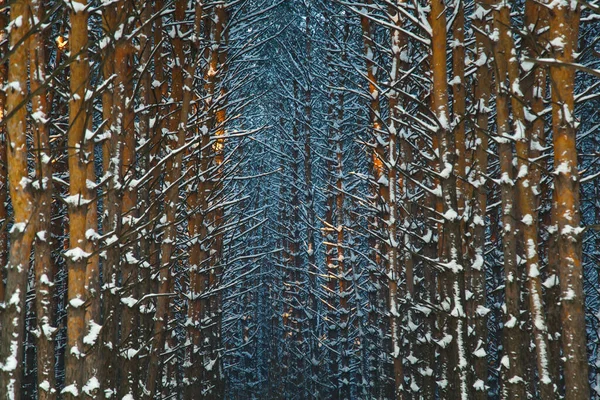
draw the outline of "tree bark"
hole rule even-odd
[[[492,54],[489,40],[486,35],[491,32],[489,0],[483,0],[476,3],[476,7],[478,18],[472,23],[477,27],[475,31],[476,51],[476,77],[474,86],[475,114],[475,122],[473,136],[474,148],[472,165],[469,181],[473,189],[472,194],[472,216],[468,230],[471,234],[472,239],[469,246],[469,252],[471,264],[468,270],[467,284],[472,294],[471,300],[467,304],[467,313],[474,333],[471,339],[471,349],[473,357],[474,380],[473,378],[474,399],[487,399],[487,386],[488,373],[487,350],[488,346],[487,329],[487,316],[489,311],[486,307],[486,291],[485,268],[486,239],[485,224],[487,205],[488,144],[490,114],[489,110],[492,85],[492,75],[490,71]]]
[[[43,400],[51,400],[56,398],[54,333],[57,329],[52,326],[54,319],[55,305],[53,299],[54,273],[54,267],[51,254],[56,244],[52,236],[52,225],[51,221],[53,196],[52,171],[52,153],[49,140],[47,91],[45,87],[46,83],[46,64],[44,32],[38,27],[31,38],[30,55],[30,85],[32,93],[36,93],[32,98],[32,109],[34,117],[33,132],[34,147],[36,152],[36,181],[34,185],[35,191],[36,215],[36,235],[34,244],[35,252],[34,264],[35,272],[35,306],[37,338],[36,349],[38,399]],[[38,1],[32,4],[31,12],[40,21],[44,19],[45,9]]]
[[[509,118],[509,96],[508,67],[512,34],[508,28],[510,24],[510,7],[504,0],[493,2],[494,29],[500,34],[494,45],[494,52],[496,64],[496,81],[497,137],[501,176],[500,181],[501,188],[502,222],[503,227],[502,236],[504,257],[505,287],[505,302],[506,310],[504,315],[503,340],[504,355],[502,361],[502,390],[505,397],[518,399],[525,398],[524,363],[520,349],[523,337],[519,323],[520,310],[519,308],[520,290],[516,253],[517,251],[515,231],[515,203],[516,193],[514,182],[513,160]]]
[[[446,20],[444,3],[440,0],[432,0],[429,21],[432,31],[431,54],[431,63],[433,83],[432,92],[432,109],[437,119],[438,129],[436,133],[438,138],[439,170],[443,208],[442,212],[443,226],[439,244],[439,252],[443,270],[440,274],[439,284],[441,305],[439,322],[442,336],[438,343],[441,347],[441,381],[447,380],[447,386],[440,385],[441,392],[451,396],[458,392],[465,399],[470,391],[468,387],[468,374],[469,358],[466,352],[466,328],[464,306],[465,297],[464,284],[464,270],[462,258],[462,244],[460,228],[460,217],[457,212],[458,208],[455,171],[456,159],[455,139],[450,129],[446,51]]]
[[[30,28],[29,17],[30,2],[21,0],[12,3],[10,9],[10,23],[12,27],[8,40],[8,45],[13,51],[9,58],[8,81],[11,85],[6,90],[6,111],[5,115],[7,142],[6,157],[10,198],[13,209],[13,225],[9,232],[10,238],[10,245],[6,269],[6,282],[4,302],[5,307],[0,316],[0,384],[0,390],[8,398],[19,400],[21,395],[21,380],[23,373],[23,352],[25,305],[30,254],[35,233],[33,201],[27,163],[28,149],[26,131],[27,127],[26,123],[27,65],[28,48],[24,40]]]
[[[70,181],[67,201],[69,217],[69,250],[65,253],[68,271],[67,344],[65,362],[65,387],[62,391],[66,399],[75,399],[84,391],[85,351],[84,341],[86,317],[86,308],[90,306],[90,293],[86,286],[87,280],[86,271],[91,254],[89,251],[91,245],[88,233],[88,209],[95,200],[91,198],[87,180],[95,181],[93,173],[89,175],[89,164],[94,162],[93,139],[87,134],[89,123],[87,109],[87,97],[89,81],[89,64],[87,51],[88,39],[88,13],[85,8],[88,4],[84,1],[73,3],[70,16],[71,32],[69,44],[71,53],[76,58],[70,65],[70,84],[71,96],[69,104],[68,162]]]
[[[558,230],[557,240],[559,257],[558,269],[561,294],[562,348],[565,359],[564,365],[565,393],[567,400],[588,399],[590,395],[586,341],[583,282],[582,251],[582,229],[580,225],[580,208],[579,179],[576,140],[576,122],[574,116],[574,93],[575,71],[572,67],[552,65],[550,71],[552,98],[552,122],[554,149],[554,168],[555,180],[553,209],[554,223]],[[577,49],[580,15],[580,5],[575,2],[558,2],[550,11],[550,30],[549,37],[555,59],[561,62],[572,63]]]

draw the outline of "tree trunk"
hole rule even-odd
[[[489,0],[476,2],[479,18],[472,23],[478,28],[475,32],[476,50],[476,75],[474,91],[475,107],[475,123],[473,137],[475,146],[471,171],[469,181],[473,187],[471,203],[473,212],[468,231],[472,234],[469,250],[471,264],[468,270],[468,287],[473,295],[467,305],[467,313],[474,333],[472,337],[470,350],[473,355],[474,380],[473,378],[474,399],[487,399],[488,358],[487,317],[489,311],[486,307],[486,292],[485,269],[486,240],[485,223],[487,204],[487,181],[486,176],[488,172],[488,134],[490,113],[489,107],[492,84],[492,75],[490,71],[492,53],[487,35],[491,32]]]
[[[442,380],[447,378],[448,386],[440,386],[441,392],[451,396],[458,392],[465,399],[470,391],[468,387],[468,376],[469,358],[466,352],[466,328],[464,308],[465,295],[464,286],[464,271],[462,257],[462,244],[460,228],[460,217],[457,212],[458,208],[455,171],[456,159],[455,140],[449,127],[449,115],[446,46],[446,28],[445,7],[442,0],[432,0],[429,21],[432,31],[431,67],[433,80],[432,97],[432,109],[438,121],[438,129],[436,133],[438,138],[439,171],[443,207],[442,211],[443,225],[439,246],[440,260],[443,270],[440,275],[441,315],[439,320],[442,337],[440,342],[442,355]],[[445,342],[451,337],[450,342]]]
[[[552,65],[550,69],[552,96],[552,120],[554,151],[555,196],[553,206],[554,225],[559,229],[557,240],[559,256],[558,270],[561,293],[562,349],[565,360],[564,364],[565,392],[567,400],[589,399],[590,395],[588,375],[584,305],[582,253],[582,230],[580,223],[579,179],[576,140],[576,122],[574,116],[574,92],[575,70],[568,66],[560,66]],[[580,14],[580,6],[577,2],[561,3],[555,4],[550,11],[550,29],[549,38],[553,48],[554,58],[560,62],[572,63],[577,48]]]
[[[5,272],[4,266],[7,264],[8,252],[8,211],[6,206],[6,202],[8,198],[7,151],[7,144],[8,140],[5,124],[0,124],[0,300],[4,301],[5,295],[5,286],[4,282]],[[8,35],[6,31],[6,27],[8,22],[8,15],[4,12],[0,12],[0,44],[0,51],[3,55],[7,53],[7,41]],[[6,110],[6,105],[7,97],[5,91],[0,91],[0,120],[4,121]],[[8,70],[6,61],[0,64],[0,84],[3,88],[6,83]],[[0,6],[5,8],[5,0],[0,0]]]
[[[39,400],[51,400],[56,398],[54,333],[57,329],[53,327],[55,305],[53,300],[54,272],[51,253],[55,246],[51,233],[52,201],[52,154],[49,141],[47,92],[44,86],[46,82],[46,59],[44,31],[38,31],[31,36],[30,56],[31,68],[30,85],[32,93],[36,93],[32,98],[32,109],[34,117],[33,133],[34,145],[36,152],[36,180],[35,184],[36,220],[35,256],[34,260],[35,272],[35,311],[37,322],[38,339],[36,345],[37,367],[37,391]],[[31,13],[40,21],[44,19],[45,10],[39,2],[32,3]]]
[[[10,246],[6,268],[6,282],[4,302],[5,306],[0,315],[0,380],[0,390],[7,398],[19,400],[21,393],[21,379],[23,375],[23,351],[25,304],[30,255],[35,229],[31,188],[31,181],[28,174],[27,157],[28,151],[26,131],[26,120],[27,108],[25,104],[28,84],[27,79],[27,65],[28,47],[25,42],[21,43],[29,31],[29,10],[31,6],[30,1],[15,1],[10,8],[10,23],[12,27],[8,40],[9,48],[14,49],[9,58],[8,82],[10,83],[6,90],[6,123],[7,147],[6,156],[10,194],[13,211],[14,222],[9,232],[10,238]]]
[[[505,304],[506,308],[504,317],[503,340],[504,357],[501,368],[503,368],[502,377],[503,391],[504,397],[518,399],[525,398],[524,361],[520,350],[523,337],[519,323],[520,311],[519,305],[520,289],[516,253],[517,249],[515,231],[515,206],[516,191],[514,185],[513,157],[510,130],[509,115],[508,66],[512,34],[508,28],[510,24],[510,8],[508,3],[495,1],[493,14],[494,18],[494,29],[499,32],[499,37],[494,45],[494,52],[497,72],[496,79],[497,137],[501,174],[500,183],[501,187],[502,223],[503,227],[502,238],[504,255],[505,287]]]
[[[87,134],[89,124],[86,101],[89,82],[89,64],[87,51],[88,37],[88,14],[85,8],[85,1],[74,3],[70,17],[71,24],[70,47],[71,54],[78,55],[70,65],[70,83],[71,95],[69,107],[68,162],[70,181],[67,201],[69,216],[69,239],[70,247],[65,254],[68,271],[67,341],[65,364],[65,387],[62,391],[66,399],[76,398],[84,391],[85,351],[84,338],[85,334],[86,308],[90,306],[89,288],[86,288],[86,270],[90,256],[90,238],[87,233],[88,225],[88,209],[95,199],[90,196],[87,181],[95,182],[94,174],[88,176],[89,164],[94,162],[93,139]]]

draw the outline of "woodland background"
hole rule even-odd
[[[599,322],[600,302],[598,270],[600,242],[599,2],[578,0],[346,0],[104,0],[100,1],[4,0],[0,2],[0,303],[0,398],[5,399],[109,398],[122,399],[367,399],[600,398]]]

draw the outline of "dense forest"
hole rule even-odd
[[[0,0],[0,400],[54,399],[600,399],[600,2],[594,0],[55,0]]]

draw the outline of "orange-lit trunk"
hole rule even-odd
[[[471,176],[469,180],[472,187],[471,191],[472,195],[469,201],[473,210],[470,224],[467,228],[472,238],[469,244],[469,255],[470,263],[467,270],[467,286],[473,295],[467,303],[467,316],[475,334],[471,338],[470,350],[473,355],[473,375],[474,398],[483,400],[487,398],[486,384],[488,375],[487,348],[487,316],[489,312],[486,306],[486,287],[484,258],[486,253],[486,240],[485,223],[487,204],[488,145],[490,112],[489,110],[492,85],[491,61],[492,57],[491,44],[485,33],[491,32],[490,18],[486,15],[490,12],[490,0],[476,1],[476,9],[482,11],[473,23],[477,27],[475,31],[476,51],[476,78],[474,82],[475,114],[475,122],[473,136],[475,147],[472,153]]]
[[[455,167],[457,163],[456,157],[455,140],[449,126],[449,114],[446,45],[446,28],[445,6],[443,0],[431,0],[431,10],[429,16],[429,23],[432,29],[431,54],[432,86],[432,109],[438,121],[438,129],[436,133],[438,139],[439,171],[442,199],[442,229],[438,249],[443,270],[440,274],[438,286],[443,309],[438,317],[438,321],[443,337],[452,336],[451,342],[441,350],[441,362],[439,379],[447,379],[448,386],[439,388],[448,395],[459,393],[464,399],[470,391],[467,376],[470,357],[466,351],[467,329],[464,310],[465,295],[464,269],[462,257],[462,242],[460,216],[458,210]]]
[[[561,293],[562,348],[564,359],[565,396],[567,400],[582,400],[590,397],[586,343],[584,304],[582,254],[582,230],[580,226],[580,215],[579,180],[576,139],[576,122],[574,116],[574,94],[575,70],[567,66],[552,65],[550,71],[552,98],[552,122],[554,149],[554,175],[555,173],[553,211],[554,223],[558,229],[557,241],[559,257],[558,268]],[[553,48],[554,58],[560,62],[570,63],[574,61],[574,54],[577,50],[580,15],[580,5],[576,2],[558,2],[550,12],[550,29],[549,38]]]
[[[6,265],[8,254],[8,232],[7,234],[8,215],[6,203],[8,197],[7,174],[7,138],[6,127],[3,122],[0,126],[0,222],[0,252],[0,266]],[[0,44],[0,52],[6,55],[7,47],[7,41],[8,35],[6,31],[6,27],[8,22],[8,17],[6,13],[0,13]],[[7,63],[0,63],[0,84],[2,88],[6,83],[8,70]],[[0,90],[0,121],[4,121],[6,102],[6,93]],[[5,288],[4,279],[5,273],[4,268],[1,268],[0,275],[0,298],[3,302],[5,295]],[[0,6],[5,8],[5,0],[0,0]]]
[[[383,221],[389,220],[388,209],[385,205],[389,197],[389,188],[385,166],[386,156],[385,140],[382,136],[382,127],[380,97],[380,90],[377,80],[377,72],[378,68],[375,62],[375,53],[376,49],[370,19],[362,15],[360,19],[363,39],[363,57],[366,64],[367,87],[369,98],[369,106],[368,133],[374,139],[370,153],[370,166],[372,173],[372,178],[370,184],[371,195],[373,199],[370,205],[372,215],[369,219],[369,243],[370,251],[369,256],[371,264],[369,276],[372,287],[368,294],[370,306],[368,318],[370,325],[374,327],[385,323],[380,317],[379,312],[381,308],[382,299],[387,300],[383,290],[379,293],[374,288],[381,284],[381,272],[388,272],[388,265],[385,260],[388,250],[386,243],[378,238]],[[372,373],[370,377],[374,395],[384,395],[380,391],[388,387],[380,377],[379,355],[372,355],[372,363],[369,367]],[[381,338],[377,336],[377,343]]]
[[[6,112],[5,117],[7,142],[6,159],[7,163],[9,192],[13,211],[13,225],[9,232],[10,238],[10,246],[6,268],[6,282],[4,302],[5,306],[0,315],[0,366],[0,392],[8,398],[19,400],[21,393],[25,307],[30,254],[35,231],[32,196],[27,163],[28,147],[26,137],[26,119],[27,107],[24,105],[27,93],[27,67],[28,45],[24,40],[29,28],[29,10],[32,4],[28,1],[18,1],[11,4],[10,11],[10,23],[12,27],[8,40],[9,48],[14,49],[9,58],[8,82],[10,86],[5,89],[6,97]]]
[[[202,361],[202,357],[198,354],[202,346],[202,332],[201,327],[204,302],[200,297],[206,289],[205,275],[201,272],[201,239],[200,234],[201,228],[200,207],[200,196],[204,194],[199,192],[200,180],[200,153],[199,146],[191,146],[187,153],[191,157],[188,168],[187,187],[188,194],[187,203],[189,215],[188,220],[188,233],[192,244],[188,257],[189,272],[188,319],[186,323],[187,337],[189,343],[184,364],[184,378],[186,386],[184,393],[184,398],[193,399],[195,395],[202,387],[202,375],[198,373],[197,363]],[[185,78],[184,107],[188,107],[193,95],[188,88],[192,87],[193,82],[192,75],[199,60],[204,50],[195,45],[191,54],[195,55],[196,59],[191,60]],[[198,3],[195,8],[194,34],[199,38],[203,36],[202,22],[206,17],[202,4]],[[197,141],[201,131],[197,129],[190,129],[191,139]],[[181,130],[187,123],[187,112],[182,117]],[[194,107],[194,112],[199,113],[197,103]],[[195,102],[200,99],[193,98]]]
[[[77,398],[76,393],[81,393],[85,384],[85,345],[83,340],[86,333],[86,308],[90,303],[90,292],[86,286],[86,270],[92,254],[89,250],[92,246],[88,233],[88,210],[95,200],[90,194],[87,181],[96,182],[92,168],[90,173],[89,163],[93,164],[93,139],[88,134],[89,120],[87,94],[89,83],[89,64],[87,51],[88,37],[88,12],[84,8],[87,4],[84,0],[76,3],[70,15],[71,31],[69,46],[72,54],[79,54],[70,66],[70,82],[71,96],[69,104],[68,162],[70,182],[67,201],[69,217],[69,249],[65,254],[68,269],[67,344],[65,360],[65,387],[63,393],[67,399]]]

